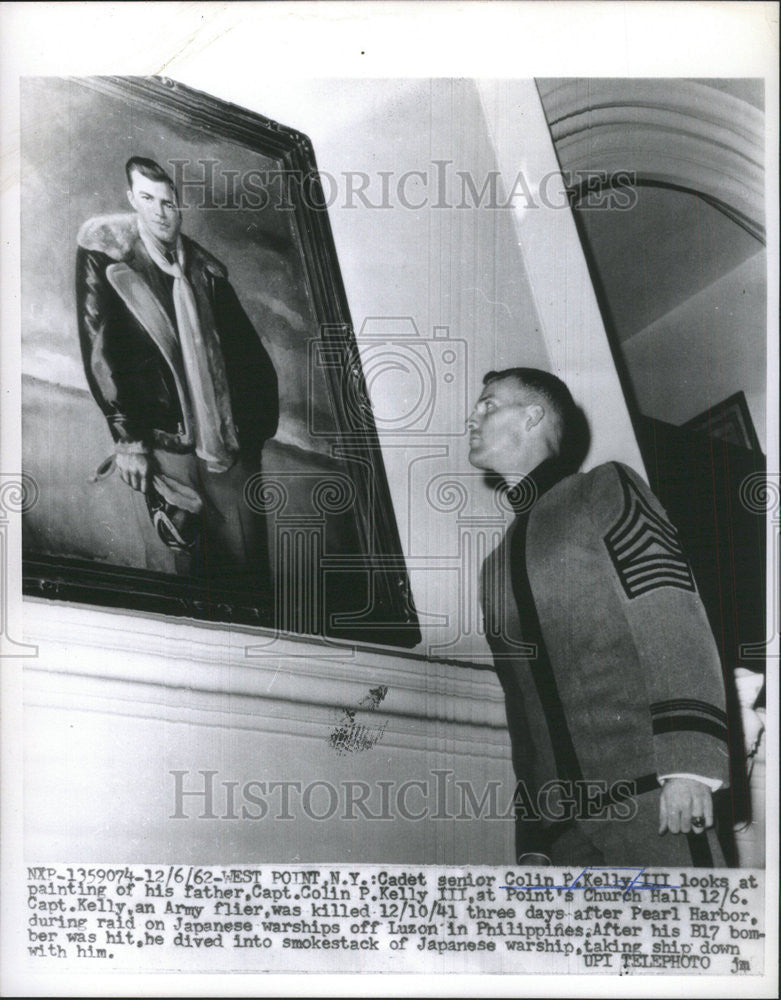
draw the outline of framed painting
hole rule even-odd
[[[260,626],[280,631],[405,646],[421,638],[311,141],[301,133],[163,78],[95,78],[26,78],[22,91],[22,300],[24,472],[36,501],[25,511],[23,538],[24,589],[27,595]]]

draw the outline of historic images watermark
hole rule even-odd
[[[633,209],[637,203],[636,174],[629,170],[587,170],[550,172],[538,178],[528,177],[521,168],[512,178],[503,178],[497,169],[477,175],[471,170],[458,169],[453,160],[433,160],[423,169],[384,171],[345,170],[335,174],[320,170],[314,173],[306,173],[296,169],[254,169],[242,171],[224,166],[218,158],[172,159],[167,161],[183,209],[218,210],[260,210],[270,207],[280,211],[292,211],[300,201],[310,210],[321,211],[332,208],[389,210],[454,209],[567,209],[578,203],[586,208],[625,211]]]
[[[632,820],[637,812],[634,781],[620,780],[609,784],[603,780],[551,780],[535,790],[522,781],[509,791],[502,782],[492,780],[477,788],[472,781],[455,779],[452,769],[432,769],[424,779],[352,780],[238,780],[222,777],[217,769],[170,770],[173,810],[168,819],[272,821],[316,820],[373,821],[507,821],[517,816],[530,821],[564,822],[576,818],[609,822]]]

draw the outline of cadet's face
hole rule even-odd
[[[469,433],[469,461],[475,467],[500,474],[516,469],[521,458],[526,437],[525,419],[524,389],[513,379],[508,378],[491,382],[485,386],[467,422]]]
[[[181,226],[181,218],[174,194],[168,182],[151,180],[138,172],[132,171],[132,186],[127,195],[131,205],[140,215],[151,234],[166,245],[172,246],[176,243]]]

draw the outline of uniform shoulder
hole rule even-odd
[[[620,462],[606,462],[584,473],[577,473],[564,478],[550,493],[551,502],[566,507],[572,516],[579,514],[597,522],[613,516],[624,507],[629,493],[636,493],[650,497],[650,489],[641,477],[630,467]]]
[[[611,524],[617,518],[624,517],[628,511],[635,510],[638,503],[643,507],[662,513],[661,505],[646,481],[636,470],[621,462],[615,461],[598,466],[587,474],[589,481],[589,497],[592,516],[598,523],[608,520]]]
[[[586,511],[587,507],[588,485],[588,474],[578,473],[572,473],[560,479],[549,489],[544,493],[535,506],[535,516],[538,517],[542,514],[558,518],[564,511],[570,523],[582,511]]]
[[[217,258],[195,241],[188,237],[181,237],[194,265],[199,266],[208,271],[215,277],[223,279],[227,279],[228,275],[227,267]]]
[[[614,490],[623,488],[624,484],[630,483],[647,491],[649,487],[643,478],[633,469],[624,463],[617,461],[612,461],[601,464],[583,475],[584,479],[592,490]]]
[[[78,231],[77,242],[80,248],[105,254],[115,261],[123,261],[131,255],[134,244],[138,237],[138,222],[135,213],[116,214],[95,216],[87,220]]]

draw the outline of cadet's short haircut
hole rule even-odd
[[[515,367],[499,371],[489,371],[483,378],[483,385],[506,379],[513,379],[521,388],[526,389],[540,397],[552,413],[557,425],[557,434],[560,451],[564,449],[574,431],[577,420],[578,409],[566,384],[556,376],[543,370],[523,367]]]
[[[126,175],[129,186],[132,188],[132,176],[133,172],[137,172],[150,180],[167,183],[176,195],[176,188],[172,179],[168,173],[155,161],[147,158],[137,156],[133,156],[127,162],[125,166]]]

